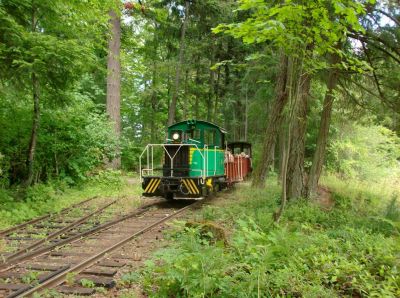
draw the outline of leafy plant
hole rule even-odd
[[[37,282],[40,274],[40,272],[34,271],[29,271],[27,274],[22,277],[22,282],[27,284],[31,284]]]
[[[227,247],[204,237],[200,227],[189,226],[183,222],[174,225],[170,247],[160,250],[141,272],[141,279],[147,293],[152,297],[178,296],[183,297],[255,297],[259,296],[288,297],[302,296],[309,297],[329,297],[358,295],[362,296],[393,297],[400,294],[400,282],[398,268],[399,233],[385,217],[385,208],[372,212],[368,202],[356,208],[351,207],[359,197],[347,198],[340,204],[341,197],[337,195],[335,209],[326,212],[314,203],[302,200],[289,203],[279,226],[273,224],[271,217],[277,202],[276,197],[279,193],[279,189],[275,188],[258,191],[243,186],[220,206],[209,206],[203,210],[203,217],[218,219],[233,230]],[[137,273],[127,274],[127,280],[137,280]]]
[[[66,281],[67,285],[68,285],[72,286],[75,282],[75,278],[77,274],[73,272],[68,272],[70,273],[67,273],[66,277]]]
[[[86,288],[93,288],[95,287],[95,283],[91,280],[87,279],[83,278],[85,279],[81,279],[80,282],[81,285]]]

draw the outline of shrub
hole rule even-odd
[[[201,227],[189,227],[183,223],[177,224],[172,235],[171,246],[158,252],[152,261],[148,262],[140,276],[134,275],[136,281],[140,278],[148,294],[153,297],[326,297],[344,296],[395,297],[400,295],[399,255],[400,245],[396,223],[385,218],[385,209],[371,211],[367,203],[354,209],[351,199],[335,195],[336,207],[331,211],[326,212],[313,203],[302,200],[289,203],[279,226],[275,225],[271,219],[272,211],[276,208],[279,189],[273,186],[266,190],[255,190],[241,186],[231,199],[221,206],[207,206],[203,212],[203,218],[219,220],[233,229],[227,247],[220,242],[215,243],[204,236]],[[368,216],[359,216],[360,211]]]
[[[61,178],[70,184],[74,184],[86,180],[89,173],[95,169],[102,166],[107,158],[112,158],[117,144],[111,125],[99,106],[95,105],[91,99],[84,95],[72,91],[63,94],[65,101],[54,106],[48,102],[47,94],[43,94],[44,102],[41,112],[40,127],[38,135],[35,160],[35,182],[46,182]],[[5,183],[15,185],[21,182],[26,174],[26,153],[28,148],[30,132],[32,126],[31,117],[31,105],[23,101],[16,101],[12,96],[2,99],[0,103],[0,109],[5,112],[0,113],[0,127],[2,127],[2,134],[0,140],[0,151],[3,156],[0,160],[0,186]]]
[[[382,126],[375,126],[371,125],[367,127],[358,125],[351,124],[344,126],[341,130],[341,134],[331,143],[328,154],[328,168],[333,172],[338,173],[343,177],[369,181],[396,180],[400,179],[400,167],[399,163],[400,153],[400,139],[394,132]]]

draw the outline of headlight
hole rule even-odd
[[[175,132],[172,136],[173,140],[177,141],[177,139],[178,141],[180,136],[179,133]]]

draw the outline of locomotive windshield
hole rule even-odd
[[[191,130],[187,130],[186,133],[189,139],[190,139],[200,142],[201,140],[201,130],[199,129],[189,129]]]
[[[185,143],[188,141],[194,141],[200,143],[201,141],[201,130],[199,129],[189,129],[187,130],[171,130],[169,134],[169,140],[173,142],[174,143]]]

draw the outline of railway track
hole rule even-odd
[[[9,255],[0,267],[0,297],[25,297],[50,288],[54,288],[58,291],[67,294],[89,295],[94,293],[93,287],[101,287],[110,288],[115,285],[114,276],[120,267],[126,265],[129,260],[120,249],[139,236],[161,225],[165,222],[192,207],[201,203],[184,201],[172,202],[157,201],[143,206],[117,219],[108,221],[77,233],[64,234],[58,230],[50,234],[57,235],[50,239],[41,240],[40,244],[32,248],[25,247]],[[77,221],[86,222],[81,218]],[[73,227],[70,231],[75,231]],[[99,209],[108,207],[104,206]],[[68,229],[64,227],[60,229]]]
[[[0,232],[0,236],[3,244],[7,250],[0,252],[0,270],[13,262],[14,259],[18,259],[20,256],[37,249],[50,242],[55,243],[67,238],[71,235],[79,233],[79,231],[98,225],[105,219],[104,211],[115,203],[116,200],[103,199],[104,202],[96,202],[96,204],[91,204],[95,198],[91,198],[68,208],[64,209],[58,213],[50,214],[32,220]],[[99,203],[102,207],[96,207]]]
[[[9,235],[17,231],[20,231],[27,228],[28,227],[42,222],[44,223],[49,220],[51,220],[59,216],[63,216],[69,212],[79,207],[81,207],[91,201],[97,198],[93,197],[86,200],[76,204],[64,209],[57,213],[50,213],[34,219],[27,221],[23,223],[4,230],[0,230],[0,236],[4,236]]]

